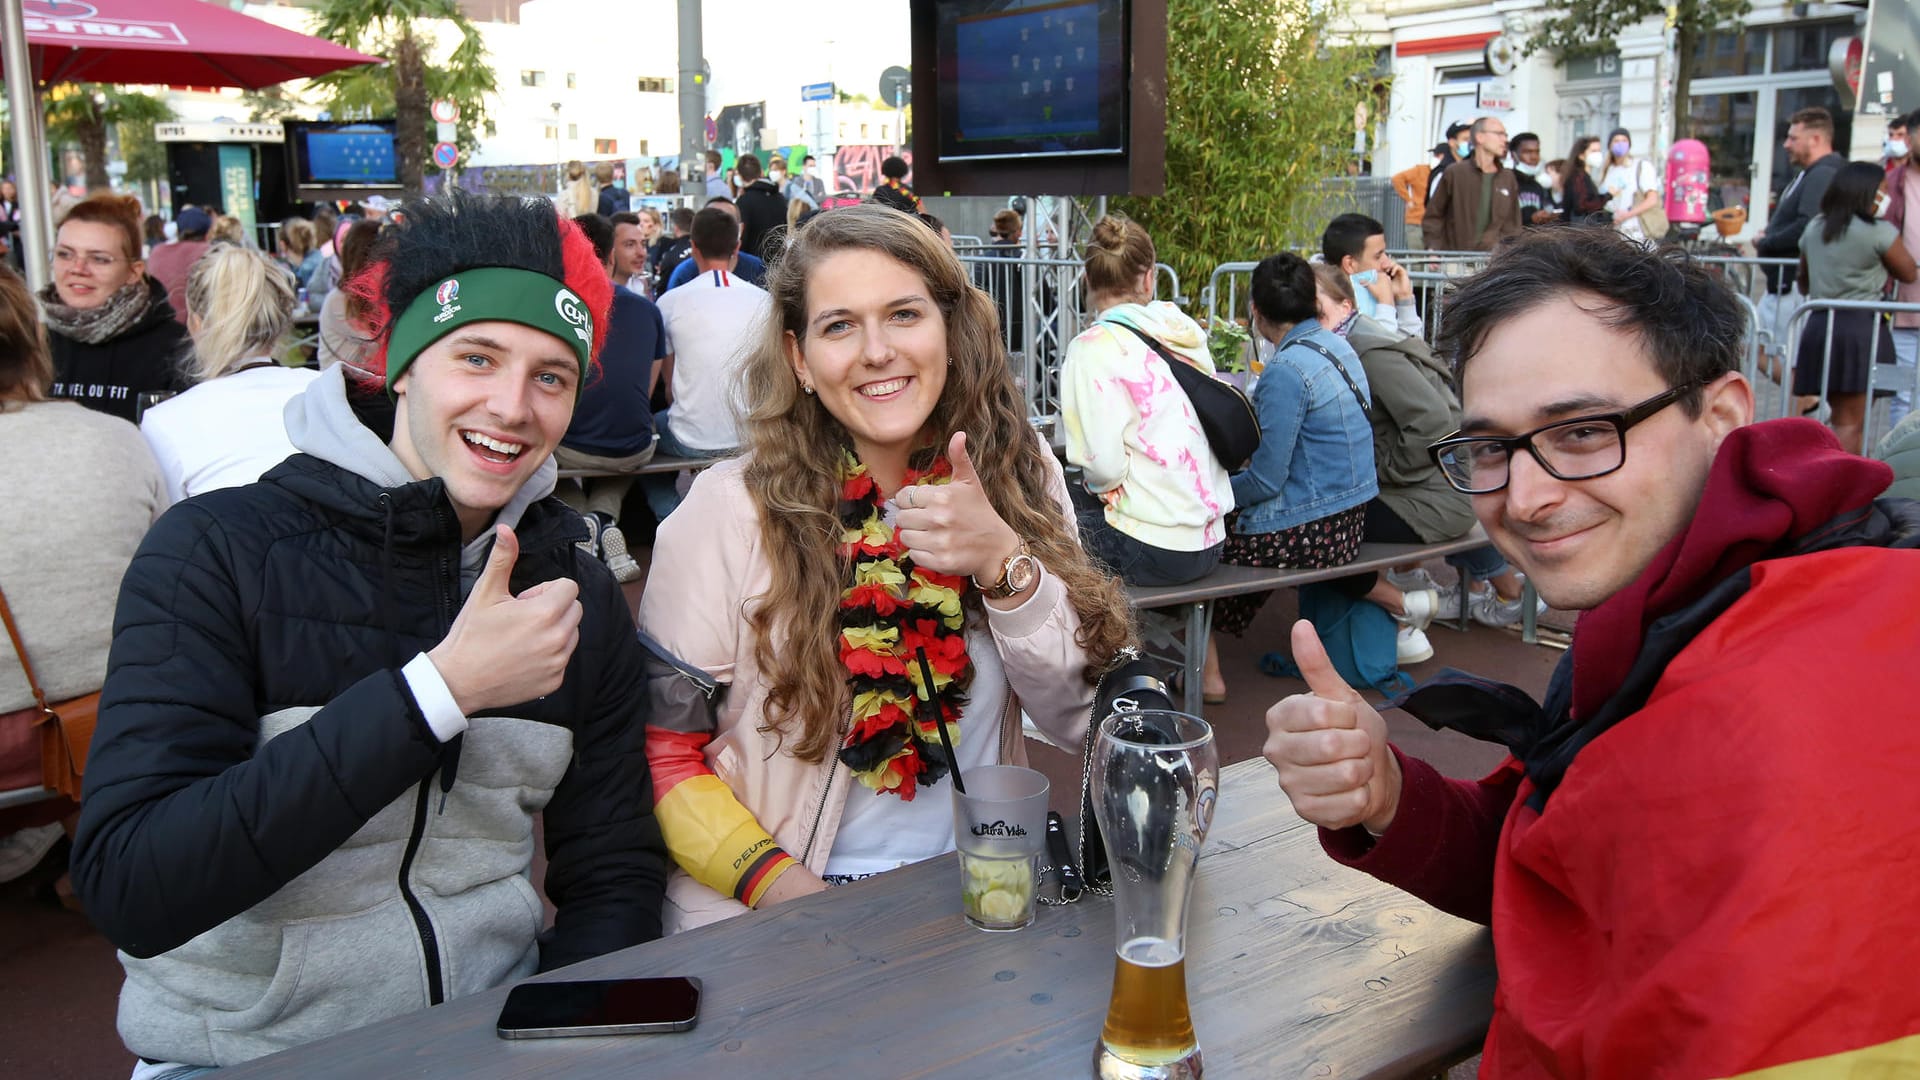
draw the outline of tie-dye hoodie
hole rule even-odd
[[[1070,343],[1061,372],[1061,400],[1068,463],[1081,467],[1087,487],[1104,500],[1108,524],[1144,544],[1172,551],[1202,551],[1225,540],[1224,516],[1234,507],[1230,478],[1209,447],[1191,405],[1163,358],[1120,324],[1132,326],[1160,341],[1174,354],[1210,376],[1214,371],[1203,330],[1174,304],[1162,301],[1148,304],[1120,304],[1100,313],[1099,320]]]

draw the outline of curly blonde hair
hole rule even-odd
[[[929,423],[943,447],[956,431],[966,431],[969,452],[994,507],[1051,574],[1060,579],[1081,623],[1077,639],[1089,656],[1083,677],[1092,684],[1134,635],[1130,608],[1118,582],[1090,562],[1049,488],[1050,461],[1029,422],[1000,341],[994,302],[975,286],[952,252],[915,218],[880,205],[859,205],[821,214],[797,232],[766,278],[774,313],[742,371],[749,455],[744,472],[745,486],[756,504],[773,577],[769,593],[749,611],[755,660],[770,684],[763,730],[797,737],[791,752],[804,761],[821,762],[836,742],[846,704],[846,673],[838,653],[838,606],[849,568],[839,550],[838,463],[849,434],[816,397],[804,394],[788,354],[788,334],[804,342],[808,278],[821,261],[845,250],[877,251],[920,273],[945,321],[952,366]]]

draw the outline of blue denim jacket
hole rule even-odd
[[[1296,325],[1282,339],[1257,382],[1252,397],[1263,440],[1246,469],[1232,477],[1234,500],[1241,509],[1234,531],[1245,535],[1272,532],[1313,521],[1366,502],[1378,493],[1370,423],[1346,381],[1323,354],[1306,344],[1310,339],[1338,357],[1362,395],[1371,396],[1363,366],[1346,341],[1310,320]]]

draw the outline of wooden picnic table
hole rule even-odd
[[[222,1071],[223,1078],[335,1075],[484,1078],[682,1076],[1087,1078],[1108,1002],[1114,963],[1112,902],[1091,894],[1074,906],[1041,908],[1032,927],[1014,934],[987,934],[963,923],[956,857],[948,856],[586,962],[541,979],[698,976],[705,989],[696,1029],[678,1034],[509,1041],[494,1033],[504,987]],[[1186,966],[1192,1014],[1209,1077],[1424,1077],[1477,1051],[1490,1018],[1495,972],[1489,934],[1326,857],[1314,829],[1295,816],[1266,762],[1257,759],[1223,768],[1216,818],[1204,848],[1191,907]]]

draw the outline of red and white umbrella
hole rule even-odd
[[[255,89],[294,79],[316,76],[380,59],[200,0],[19,0],[35,78],[46,84],[73,81],[190,86],[227,86]]]
[[[29,281],[37,288],[45,280],[47,179],[40,141],[38,85],[72,81],[254,89],[381,60],[325,40],[293,31],[202,0],[0,0],[0,71],[4,73],[12,116],[16,119],[13,135]]]

